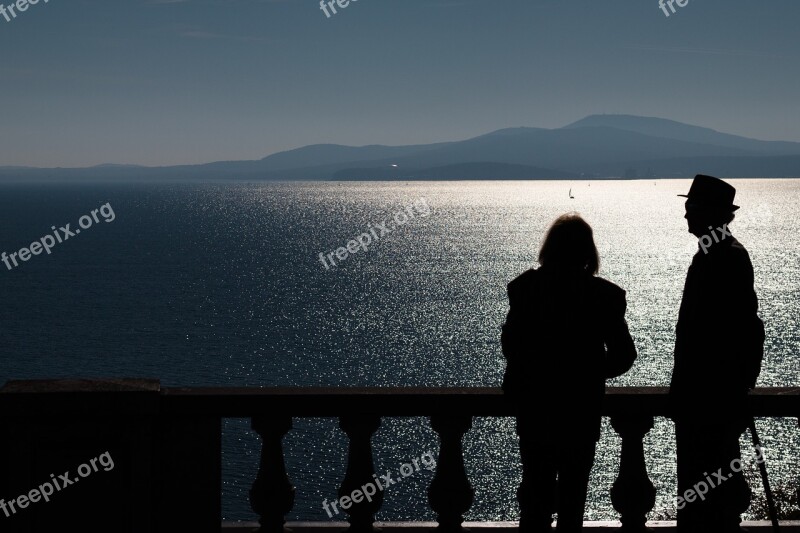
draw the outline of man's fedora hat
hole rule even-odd
[[[734,211],[740,207],[733,204],[736,192],[734,187],[718,178],[706,175],[698,174],[694,179],[687,195],[677,195],[688,199],[687,204],[703,208],[713,208]]]

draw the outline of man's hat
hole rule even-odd
[[[713,208],[734,211],[740,207],[733,204],[736,192],[734,187],[718,178],[706,175],[699,174],[695,176],[688,195],[677,195],[688,198],[688,203],[703,208]]]

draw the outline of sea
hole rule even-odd
[[[639,354],[633,368],[609,386],[667,386],[671,375],[674,332],[684,279],[698,240],[687,232],[683,202],[691,180],[648,180],[580,181],[77,183],[0,183],[0,252],[17,255],[0,265],[0,384],[7,380],[77,377],[140,377],[160,379],[162,386],[499,387],[504,370],[499,331],[508,310],[506,283],[535,264],[547,226],[562,213],[577,211],[592,225],[601,260],[600,275],[627,290],[627,320]],[[800,214],[800,180],[730,180],[737,189],[738,215],[729,228],[751,254],[761,315],[767,329],[766,354],[758,386],[800,386]],[[284,442],[288,470],[297,492],[290,520],[342,520],[343,514],[328,516],[322,501],[336,499],[346,462],[347,442],[335,419],[296,419]],[[466,468],[476,496],[466,520],[515,520],[520,515],[515,496],[521,473],[513,418],[476,418],[464,441]],[[223,512],[225,520],[255,520],[247,496],[257,470],[260,444],[246,419],[226,419],[223,431]],[[377,473],[394,472],[428,452],[438,455],[437,437],[426,418],[384,419],[373,440]],[[772,484],[787,511],[800,474],[797,419],[759,419]],[[645,440],[647,470],[659,494],[652,518],[674,518],[676,505],[674,434],[671,421],[660,418]],[[608,494],[619,468],[620,440],[605,420],[592,475],[586,519],[617,520]],[[424,467],[387,489],[378,520],[434,520],[425,492],[435,472]],[[754,492],[753,517],[764,507],[761,482],[744,434],[745,470]],[[33,246],[36,255],[19,252],[37,241],[49,246]],[[724,316],[708,328],[724,328]]]

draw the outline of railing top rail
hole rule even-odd
[[[34,380],[8,382],[0,391],[0,412],[7,416],[51,415],[82,411],[86,412],[147,414],[157,412],[178,416],[242,417],[288,415],[295,417],[333,417],[364,414],[387,416],[465,415],[476,416],[514,416],[515,408],[499,388],[360,387],[159,387],[157,380]],[[603,409],[605,415],[644,414],[658,416],[670,416],[668,387],[608,387]],[[749,402],[753,415],[767,417],[800,417],[800,387],[769,387],[756,389],[750,394]]]

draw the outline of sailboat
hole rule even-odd
[[[569,190],[569,197],[570,199],[574,199],[574,196],[572,195],[571,188]]]

